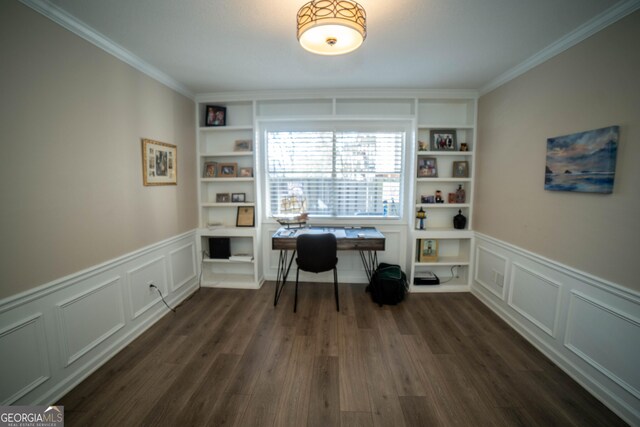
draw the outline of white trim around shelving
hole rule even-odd
[[[237,131],[252,130],[254,126],[250,125],[238,125],[234,126],[203,126],[199,127],[199,131],[206,132],[220,132]]]
[[[417,151],[415,156],[472,156],[474,152],[470,151]]]
[[[473,178],[466,178],[444,177],[434,177],[432,178],[416,178],[417,183],[418,182],[471,182]]]

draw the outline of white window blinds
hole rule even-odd
[[[405,132],[394,131],[390,132],[378,131],[373,132],[351,131],[266,131],[266,161],[268,197],[267,201],[272,215],[282,213],[282,199],[293,196],[306,199],[307,210],[311,216],[343,217],[400,217],[401,189],[402,148],[404,144]]]

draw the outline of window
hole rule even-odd
[[[287,202],[306,200],[306,210],[311,216],[334,217],[382,217],[399,218],[401,213],[402,176],[401,171],[405,131],[340,131],[332,130],[274,131],[266,130],[267,203],[271,215],[287,213]]]

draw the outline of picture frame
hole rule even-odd
[[[454,161],[452,167],[452,177],[459,178],[468,178],[469,176],[469,168],[468,161]]]
[[[560,136],[547,139],[547,148],[545,170],[544,189],[548,191],[560,191],[611,194],[613,190],[615,178],[617,149],[620,135],[620,125],[606,127]]]
[[[438,258],[438,241],[434,239],[419,239],[419,253],[418,262],[437,262]]]
[[[431,204],[435,203],[435,196],[431,195],[421,195],[421,203],[425,204]]]
[[[209,127],[224,126],[226,125],[226,107],[219,106],[213,105],[206,105],[205,110],[205,126]]]
[[[255,206],[240,206],[237,211],[237,215],[236,224],[237,227],[255,227]]]
[[[217,172],[218,177],[227,178],[237,177],[237,169],[238,171],[237,163],[233,162],[235,163],[218,163],[218,167]]]
[[[429,143],[425,141],[419,140],[418,143],[418,151],[420,152],[429,150]]]
[[[142,141],[143,185],[146,186],[177,185],[177,146],[171,144],[143,138]]]
[[[429,177],[429,178],[438,177],[437,160],[435,157],[418,157],[418,161],[417,176],[418,178],[422,178]]]
[[[232,193],[231,196],[231,202],[234,203],[244,203],[246,200],[246,193]]]
[[[457,151],[457,135],[455,129],[435,129],[430,131],[430,146],[432,151]]]
[[[237,140],[234,142],[234,146],[233,151],[236,152],[251,152],[253,149],[253,141],[251,140]]]
[[[230,201],[230,194],[228,193],[216,193],[216,203],[229,203]]]
[[[217,176],[217,167],[218,163],[216,162],[205,162],[203,169],[203,177],[206,178],[213,178]]]
[[[243,167],[239,169],[239,177],[253,177],[253,168],[251,167]]]

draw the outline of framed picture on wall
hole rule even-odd
[[[177,185],[177,147],[174,145],[148,139],[142,139],[143,182],[143,186],[173,185]]]

